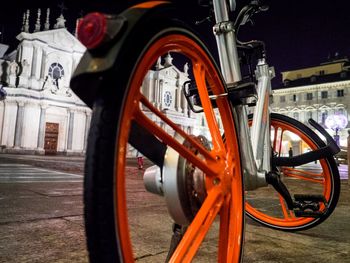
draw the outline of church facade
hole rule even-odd
[[[17,37],[20,42],[16,50],[4,56],[0,53],[0,72],[2,88],[7,94],[6,99],[0,101],[0,152],[7,153],[49,154],[84,155],[91,118],[91,111],[72,91],[69,86],[70,79],[86,48],[65,28],[65,20],[62,15],[56,19],[56,23],[51,29],[49,22],[49,9],[46,13],[46,22],[44,26],[40,26],[40,9],[37,15],[38,19],[33,32],[29,32],[29,10],[24,16],[22,31]],[[182,129],[191,134],[197,135],[201,134],[210,137],[205,122],[203,113],[194,114],[189,108],[182,91],[183,83],[189,80],[189,68],[187,63],[181,66],[174,66],[171,54],[167,54],[163,58],[159,58],[154,69],[149,71],[143,82],[142,91],[151,103]],[[165,127],[163,123],[146,109],[142,109],[158,126]],[[135,155],[133,149],[129,146],[129,156]]]
[[[57,17],[57,22],[51,29],[49,23],[49,9],[43,29],[40,23],[40,10],[37,16],[34,32],[29,33],[29,10],[24,16],[22,31],[17,37],[20,43],[15,51],[1,59],[1,81],[3,88],[7,94],[6,98],[0,102],[0,151],[7,153],[54,154],[81,154],[85,151],[87,131],[91,117],[91,111],[69,88],[70,79],[73,72],[85,50],[84,46],[65,28],[65,21],[63,16]]]

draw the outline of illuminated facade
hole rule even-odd
[[[46,13],[46,23],[42,26],[40,22],[40,9],[37,14],[37,21],[33,32],[29,32],[29,10],[24,16],[22,31],[17,37],[20,42],[16,50],[4,56],[6,46],[2,45],[3,52],[0,56],[1,67],[0,72],[2,85],[7,94],[6,99],[0,102],[0,151],[5,153],[58,154],[82,154],[86,146],[86,132],[90,122],[91,110],[69,89],[69,83],[73,72],[85,50],[84,46],[65,28],[65,19],[61,14],[56,23],[51,29],[49,21],[49,8]]]
[[[34,32],[29,32],[29,10],[24,16],[22,31],[17,37],[20,43],[15,51],[5,55],[7,46],[0,43],[0,69],[1,83],[7,95],[5,100],[0,101],[0,152],[9,153],[56,154],[84,155],[86,147],[86,141],[91,119],[91,111],[69,88],[70,79],[86,48],[65,28],[65,18],[61,15],[52,29],[49,22],[49,9],[46,13],[46,22],[44,26],[40,25],[40,10],[38,11]],[[154,69],[149,71],[143,82],[142,91],[152,104],[186,132],[197,135],[201,134],[210,137],[202,114],[195,114],[190,111],[186,100],[182,92],[183,83],[189,80],[189,67],[187,63],[181,66],[174,66],[171,54],[167,54],[164,58],[159,58]],[[151,116],[150,112],[144,109],[145,113],[160,126],[165,126],[157,117]],[[132,147],[129,154],[133,154]]]
[[[273,104],[271,105],[273,112],[283,114],[298,120],[306,124],[308,119],[312,118],[326,128],[333,137],[336,133],[336,131],[328,128],[326,124],[331,116],[344,115],[346,120],[349,120],[350,91],[350,63],[348,59],[336,59],[317,66],[297,70],[282,72],[283,86],[273,91]],[[340,141],[339,139],[340,146],[346,146],[349,126],[349,123],[343,128],[339,129]],[[302,149],[303,152],[308,149]]]

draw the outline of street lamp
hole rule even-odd
[[[339,140],[339,136],[338,134],[339,130],[343,129],[347,126],[348,122],[348,120],[346,116],[342,114],[335,114],[327,117],[325,121],[325,124],[328,129],[331,129],[335,131],[334,139],[338,146],[340,145]]]

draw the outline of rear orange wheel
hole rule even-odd
[[[187,226],[187,230],[171,257],[170,262],[190,262],[195,256],[206,258],[212,256],[212,247],[216,247],[215,260],[222,262],[241,262],[244,233],[244,195],[237,138],[229,102],[224,99],[218,100],[214,109],[208,95],[208,86],[214,95],[224,93],[225,89],[215,64],[202,43],[188,30],[174,27],[162,30],[160,22],[156,33],[152,27],[143,37],[131,42],[125,49],[125,60],[118,63],[119,70],[109,77],[110,87],[101,93],[95,103],[86,162],[85,198],[88,247],[91,261],[119,259],[128,262],[145,257],[153,256],[152,261],[164,261],[172,232],[171,227],[172,222]],[[189,79],[195,80],[204,113],[197,117],[191,115],[193,124],[182,123],[189,115],[186,102],[181,92],[181,83]],[[133,156],[131,144],[156,164],[146,170],[145,183],[149,191],[156,192],[164,198],[145,191],[142,178],[143,174],[131,165],[127,158],[129,153]],[[179,74],[178,67],[173,66],[169,54],[182,64],[186,64],[186,74]],[[162,82],[153,76],[164,73]],[[221,135],[224,131],[228,135],[224,143]],[[149,83],[153,83],[156,90],[152,89]],[[148,179],[156,178],[150,184]],[[210,245],[211,250],[206,249]]]
[[[339,173],[334,158],[330,157],[318,161],[295,167],[277,167],[282,176],[282,180],[292,195],[296,194],[311,195],[320,195],[324,196],[327,202],[327,206],[321,205],[320,209],[324,214],[317,218],[305,217],[296,217],[292,211],[288,210],[287,205],[283,198],[276,192],[272,186],[267,187],[248,192],[246,198],[246,212],[248,216],[266,226],[281,230],[291,231],[304,230],[315,226],[322,222],[332,213],[335,208],[339,198],[340,188],[340,182]],[[275,114],[271,114],[271,126],[272,148],[276,156],[289,156],[289,150],[292,149],[294,156],[302,153],[306,151],[315,150],[325,145],[315,133],[302,123],[283,115]]]

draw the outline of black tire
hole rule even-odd
[[[162,21],[156,20],[151,20],[144,26],[148,30],[130,37],[128,42],[121,51],[123,58],[116,63],[112,72],[105,76],[105,85],[99,90],[98,95],[93,105],[93,111],[88,143],[85,166],[84,197],[85,211],[84,209],[86,232],[90,262],[121,262],[125,260],[125,253],[117,226],[120,222],[116,213],[116,197],[121,186],[118,182],[119,178],[116,171],[125,163],[125,157],[120,154],[119,138],[124,129],[128,129],[122,121],[124,114],[132,109],[126,109],[126,102],[131,84],[131,79],[137,66],[152,43],[170,34],[178,34],[190,39],[198,44],[207,55],[209,54],[202,42],[190,31],[182,27],[177,21],[169,20]],[[241,261],[243,248],[244,228],[243,206],[244,208],[243,186],[241,186],[242,197],[240,231],[240,248],[237,256]],[[236,169],[241,169],[238,163]],[[169,232],[171,237],[171,228]]]
[[[256,209],[257,204],[250,203],[249,192],[247,195],[247,202],[251,207],[246,209],[246,214],[253,220],[262,224],[263,225],[274,229],[286,231],[299,231],[309,229],[318,225],[328,218],[334,210],[338,201],[340,193],[340,178],[336,163],[333,157],[329,157],[324,159],[323,165],[321,167],[322,171],[329,174],[329,178],[327,184],[329,184],[329,193],[326,198],[328,203],[328,210],[320,217],[301,221],[301,219],[287,225],[280,217],[267,213],[271,212],[264,208]],[[286,116],[274,113],[271,113],[271,126],[279,127],[277,125],[283,125],[286,130],[291,129],[297,129],[293,132],[302,138],[309,139],[313,144],[312,148],[316,149],[325,146],[324,142],[307,126],[296,120]],[[270,185],[268,189],[260,189],[251,192],[257,196],[253,198],[259,198],[259,191],[264,191],[276,192]],[[306,194],[308,193],[300,192],[304,186],[300,183],[297,194]],[[272,219],[264,216],[266,215],[271,216]],[[297,180],[294,179],[293,183],[296,184]],[[260,213],[255,213],[255,209]],[[252,114],[249,119],[252,120]],[[309,183],[307,187],[312,186]],[[287,219],[292,221],[293,219]],[[281,222],[277,221],[281,219]],[[262,196],[263,192],[261,192]]]

